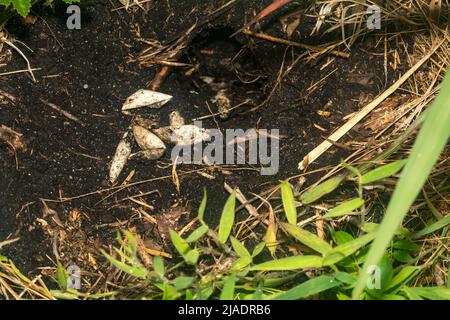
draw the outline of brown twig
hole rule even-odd
[[[297,42],[276,37],[261,33],[256,33],[249,30],[244,30],[243,32],[245,35],[254,37],[273,42],[300,48],[317,52],[324,51],[325,53],[328,49],[329,48],[315,46],[304,44]],[[329,53],[342,58],[349,58],[349,54],[338,50],[330,50]]]
[[[24,69],[20,70],[8,71],[1,73],[0,72],[0,76],[12,75],[15,74],[28,72],[33,71],[37,71],[42,69],[40,68],[33,68],[29,69]]]
[[[79,124],[84,127],[87,125],[77,117],[64,110],[58,106],[43,99],[40,99],[40,101],[54,110],[58,112],[70,120],[71,120]]]
[[[257,22],[270,14],[275,11],[279,9],[290,2],[292,1],[290,0],[274,0],[273,3],[268,6],[264,9],[251,20],[251,21],[246,24],[240,29],[232,35],[232,37],[248,28]]]
[[[170,70],[170,68],[168,65],[164,65],[155,76],[151,83],[150,84],[150,90],[154,91],[158,91],[159,88],[164,80],[168,75]]]

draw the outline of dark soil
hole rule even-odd
[[[196,21],[201,21],[225,1],[217,1],[169,0],[155,2],[147,13],[141,10],[128,13],[123,10],[113,11],[109,2],[82,5],[82,29],[70,31],[66,27],[65,7],[57,8],[56,12],[40,11],[33,13],[40,18],[35,24],[27,25],[19,20],[11,21],[7,28],[10,33],[32,49],[33,54],[22,47],[36,70],[37,83],[33,83],[25,73],[0,77],[0,88],[18,99],[15,104],[0,105],[0,123],[22,133],[28,143],[28,150],[18,154],[19,166],[17,170],[13,154],[7,145],[0,144],[0,241],[9,236],[20,237],[20,241],[1,251],[27,271],[49,263],[48,257],[52,257],[52,239],[36,219],[43,217],[43,205],[40,198],[57,200],[61,197],[72,197],[108,188],[108,166],[120,138],[130,124],[131,118],[120,112],[124,100],[138,89],[147,88],[160,66],[146,68],[128,61],[148,46],[137,39],[136,29],[143,38],[167,42],[182,34]],[[47,202],[64,223],[74,207],[83,212],[83,234],[98,245],[114,243],[116,228],[104,228],[99,225],[124,221],[124,227],[134,226],[139,230],[147,230],[142,219],[131,218],[137,205],[121,199],[139,192],[160,191],[144,198],[156,209],[148,213],[154,214],[175,204],[184,206],[194,213],[201,200],[204,186],[208,192],[207,218],[214,224],[228,195],[223,186],[224,182],[239,188],[249,197],[251,192],[260,193],[280,180],[299,173],[296,165],[305,155],[343,122],[342,117],[360,109],[359,99],[364,94],[375,95],[386,87],[383,70],[383,56],[366,52],[383,52],[383,48],[375,48],[370,38],[354,47],[349,59],[337,58],[321,71],[329,56],[309,64],[302,62],[295,66],[266,105],[255,112],[245,113],[252,106],[245,106],[226,120],[218,118],[205,120],[203,126],[211,128],[278,128],[283,138],[280,144],[280,170],[277,176],[262,177],[255,166],[242,165],[227,169],[229,173],[216,170],[209,172],[215,179],[209,179],[197,174],[180,175],[185,171],[201,167],[192,165],[179,165],[181,190],[178,195],[171,178],[127,188],[102,201],[110,192],[85,196],[61,203]],[[301,50],[293,50],[270,42],[239,36],[229,37],[270,0],[261,4],[241,4],[195,30],[186,49],[180,54],[179,61],[199,66],[192,74],[185,75],[189,68],[174,68],[158,90],[174,96],[173,100],[161,109],[150,113],[157,116],[163,126],[168,124],[168,113],[177,109],[187,120],[209,114],[206,102],[216,111],[211,101],[216,92],[200,78],[208,76],[225,83],[233,106],[249,98],[255,106],[267,98],[274,85],[284,57],[286,67]],[[136,172],[131,182],[171,175],[170,152],[157,162],[130,161],[121,176],[121,182],[134,168]],[[334,164],[347,153],[335,147],[311,168]],[[276,17],[263,23],[263,31],[272,35],[286,38]],[[231,61],[242,49],[242,53],[232,64],[238,64],[245,79],[258,76],[259,81],[244,85],[230,66]],[[6,66],[0,68],[0,72],[26,68],[20,56],[14,53]],[[69,120],[46,105],[41,100],[50,102],[78,117],[85,125]],[[309,38],[308,31],[293,34],[293,40],[314,44],[330,40]],[[311,95],[308,88],[336,69]],[[370,82],[356,85],[354,79],[362,76]],[[318,115],[318,110],[330,111],[329,118]],[[311,27],[306,20],[299,29]],[[391,73],[389,83],[396,76]],[[352,132],[353,137],[362,132]]]

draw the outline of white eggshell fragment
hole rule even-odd
[[[171,139],[174,144],[179,145],[190,145],[202,142],[211,138],[207,129],[198,127],[194,125],[184,125],[179,128],[174,130]]]
[[[220,114],[220,118],[225,119],[227,119],[229,115],[229,110],[231,107],[231,102],[229,98],[228,98],[226,94],[226,90],[219,90],[218,92],[212,101],[213,102],[218,106],[218,110]]]
[[[130,155],[130,159],[135,159],[152,160],[156,160],[160,158],[161,158],[165,151],[165,149],[152,149],[150,150],[143,150],[136,153],[134,153]]]
[[[163,126],[165,127],[158,128],[153,130],[154,133],[163,141],[167,143],[172,143],[172,140],[173,130],[171,126]]]
[[[212,77],[207,76],[204,76],[200,77],[201,80],[207,84],[211,84],[216,80]]]
[[[123,106],[121,111],[124,111],[144,107],[156,108],[160,108],[172,99],[172,96],[162,93],[144,89],[140,89],[129,97],[128,97]]]
[[[110,166],[109,177],[111,183],[114,184],[125,166],[131,153],[131,144],[125,140],[125,136],[119,143],[116,149],[116,151]]]
[[[159,122],[157,117],[153,115],[152,115],[145,117],[144,117],[140,115],[136,115],[133,120],[133,124],[139,125],[147,129],[159,128]]]
[[[159,158],[165,153],[166,147],[164,143],[160,138],[150,131],[139,125],[133,125],[133,133],[136,141],[140,148],[144,151],[144,155],[146,159],[154,160]]]
[[[174,111],[170,113],[169,117],[170,121],[170,125],[173,130],[177,129],[184,125],[185,125],[185,120],[178,111]]]

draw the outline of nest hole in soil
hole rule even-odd
[[[225,116],[218,117],[222,119],[221,124],[227,127],[226,120],[232,119],[238,114],[263,101],[266,97],[263,88],[266,78],[255,56],[248,47],[246,42],[241,42],[232,37],[236,30],[226,26],[215,26],[201,31],[193,38],[185,52],[180,58],[180,62],[193,66],[186,69],[180,69],[176,71],[188,77],[187,81],[191,83],[194,91],[208,97],[207,103],[211,105],[211,112],[216,113],[220,112],[220,104],[226,102],[229,108],[233,108],[241,103],[242,107],[236,108]]]

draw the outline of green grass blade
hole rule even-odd
[[[281,184],[281,191],[283,207],[287,218],[288,222],[295,225],[297,222],[297,213],[296,208],[295,201],[292,189],[290,185],[287,181],[283,181]]]
[[[146,278],[148,273],[148,271],[146,268],[137,266],[131,266],[124,263],[120,261],[115,259],[108,254],[103,250],[101,250],[102,254],[107,258],[107,260],[117,268],[135,277],[142,278]]]
[[[390,294],[387,294],[382,296],[381,296],[380,300],[408,300],[404,297],[399,295]]]
[[[233,300],[235,287],[235,282],[236,280],[234,275],[230,275],[224,279],[224,283],[222,291],[220,296],[220,300]]]
[[[171,240],[174,246],[179,253],[183,258],[187,264],[191,265],[195,265],[197,263],[199,256],[199,251],[196,249],[191,249],[189,245],[187,243],[177,232],[172,229],[169,229],[169,232]]]
[[[365,235],[348,242],[346,242],[334,248],[330,251],[327,254],[324,258],[324,265],[328,266],[334,264],[351,255],[368,243],[374,239],[377,233],[369,233]]]
[[[208,232],[209,228],[207,225],[202,225],[196,229],[187,237],[185,241],[188,243],[196,242],[198,240],[204,235]]]
[[[407,295],[410,300],[423,300],[422,297],[416,294],[413,291],[409,290],[411,289],[406,287],[401,290]]]
[[[450,215],[447,216],[417,232],[411,235],[411,239],[417,239],[434,232],[443,228],[450,224]]]
[[[240,241],[233,237],[230,237],[233,249],[239,257],[251,257],[250,253]]]
[[[57,282],[60,289],[64,291],[67,290],[67,282],[68,276],[67,272],[62,265],[58,259],[57,261]]]
[[[206,208],[207,200],[207,192],[205,187],[204,192],[203,198],[200,205],[200,206],[198,210],[198,217],[199,221],[203,221],[204,217],[204,213]]]
[[[231,268],[232,271],[237,271],[242,269],[246,267],[251,263],[252,263],[252,257],[248,256],[249,257],[244,256],[236,260],[233,264]]]
[[[335,273],[334,277],[339,281],[345,284],[348,284],[352,286],[356,283],[357,279],[357,277],[355,274],[351,274],[346,272],[341,272],[339,271]]]
[[[354,237],[350,234],[344,231],[337,231],[332,234],[333,241],[338,245],[338,246],[347,242],[354,240]]]
[[[390,243],[394,235],[424,184],[439,156],[446,144],[450,135],[450,110],[449,106],[450,96],[450,71],[447,75],[442,85],[442,90],[431,108],[427,110],[425,120],[412,149],[411,154],[404,168],[388,207],[386,214],[377,232],[377,236],[371,247],[363,268],[360,273],[358,282],[353,292],[353,299],[359,298],[364,288],[369,275],[366,271],[370,265],[377,265]]]
[[[260,243],[254,247],[253,251],[252,252],[251,256],[254,257],[258,256],[266,246],[265,242],[262,242]]]
[[[450,300],[450,289],[443,287],[416,287],[414,288],[408,288],[408,291],[413,294],[420,297],[431,300]]]
[[[412,252],[416,252],[420,251],[421,248],[422,247],[417,244],[413,242],[405,240],[399,239],[392,244],[392,248],[394,249],[398,249]]]
[[[296,300],[309,297],[310,296],[330,289],[339,286],[341,283],[332,276],[324,275],[309,280],[285,292],[274,297],[269,297],[269,299],[280,300]]]
[[[361,184],[368,184],[391,176],[395,174],[401,170],[404,166],[406,164],[406,160],[399,160],[379,167],[363,175],[362,174],[361,181],[360,179]]]
[[[303,256],[294,256],[266,262],[251,267],[247,270],[254,271],[280,271],[295,270],[307,268],[318,268],[322,266],[322,257],[311,255],[307,255]]]
[[[170,228],[169,233],[170,237],[172,242],[174,246],[180,254],[181,255],[183,256],[187,254],[190,250],[190,248],[188,244],[179,236],[177,232],[171,229]]]
[[[316,186],[311,188],[301,195],[300,200],[303,204],[308,204],[312,203],[317,200],[318,200],[327,194],[335,190],[342,182],[345,178],[344,176],[338,176],[329,179],[322,183]]]
[[[298,227],[295,225],[284,223],[283,222],[283,226],[289,234],[306,246],[324,255],[328,253],[332,248],[327,242],[316,235]]]
[[[228,199],[223,209],[220,221],[218,234],[219,240],[221,243],[225,243],[227,240],[229,236],[233,226],[235,217],[235,196],[236,194],[234,190]]]
[[[59,300],[75,300],[79,299],[79,297],[76,293],[68,292],[64,290],[50,290],[50,292],[53,298],[55,298]]]
[[[415,274],[423,268],[420,266],[407,266],[403,268],[394,276],[386,289],[386,291],[388,291],[406,284]]]
[[[162,278],[163,276],[164,278],[165,271],[164,262],[161,256],[154,256],[153,259],[153,269],[156,274]]]
[[[351,213],[355,210],[359,208],[364,205],[364,200],[360,198],[355,198],[353,199],[345,202],[337,206],[328,212],[324,217],[325,218],[329,218],[340,217]]]
[[[199,252],[197,249],[193,249],[188,252],[187,253],[184,257],[185,260],[187,264],[192,265],[196,265],[198,261],[199,257]]]
[[[174,285],[177,290],[182,290],[186,289],[192,285],[194,283],[195,279],[194,277],[180,276],[173,280]]]

